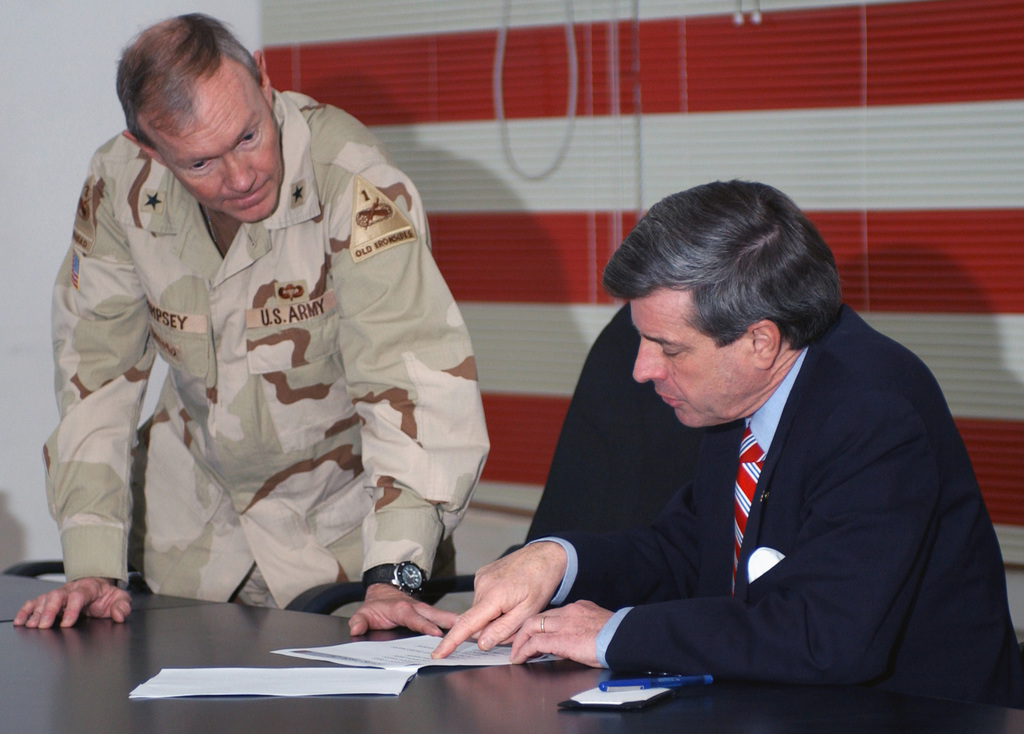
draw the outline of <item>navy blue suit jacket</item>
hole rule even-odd
[[[740,569],[755,548],[767,545],[786,557],[752,584],[740,571],[732,595],[733,495],[742,420],[706,431],[695,480],[678,492],[652,526],[608,535],[564,534],[578,552],[580,570],[569,599],[589,599],[611,610],[632,605],[609,645],[607,659],[611,668],[713,674],[723,678],[817,684],[866,684],[908,693],[1017,706],[1024,705],[1024,681],[1009,613],[1001,554],[968,457],[938,384],[923,363],[910,351],[868,327],[847,306],[824,337],[810,347],[786,405],[760,477],[741,552]]]

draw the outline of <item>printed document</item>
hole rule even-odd
[[[199,696],[283,696],[287,697],[361,694],[398,695],[415,673],[414,669],[371,670],[334,667],[307,667],[303,668],[221,668],[163,669],[160,673],[131,691],[129,699],[152,699]]]
[[[295,648],[272,651],[279,654],[351,666],[373,667],[391,669],[420,668],[430,666],[487,666],[510,665],[510,646],[498,646],[486,652],[479,649],[475,642],[462,642],[449,657],[435,660],[429,656],[440,642],[440,637],[422,636],[385,641],[362,641],[315,648]],[[546,655],[531,661],[556,660],[556,656]]]

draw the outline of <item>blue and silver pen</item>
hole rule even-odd
[[[621,679],[599,682],[599,689],[603,691],[627,689],[676,688],[689,686],[708,685],[712,683],[713,679],[712,675],[693,675],[689,676],[667,676],[631,679]]]

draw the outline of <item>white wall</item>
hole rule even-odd
[[[60,547],[55,527],[46,507],[41,447],[58,419],[52,387],[52,359],[49,342],[50,295],[54,276],[69,243],[75,207],[91,152],[125,126],[113,85],[119,50],[141,29],[164,17],[199,10],[226,21],[250,49],[261,44],[259,0],[205,0],[200,6],[183,0],[88,0],[17,0],[0,4],[0,89],[4,103],[0,110],[0,393],[0,568],[27,558],[60,557]]]

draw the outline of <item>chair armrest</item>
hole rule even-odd
[[[323,614],[330,614],[346,604],[361,601],[365,598],[365,589],[360,582],[341,582],[315,586],[296,596],[285,608],[289,610]],[[432,578],[424,582],[420,598],[431,605],[448,593],[472,591],[474,578],[473,574]]]
[[[27,561],[13,564],[5,569],[2,574],[29,577],[35,577],[52,574],[64,574],[64,568],[63,562],[58,560],[43,560],[39,561]]]

